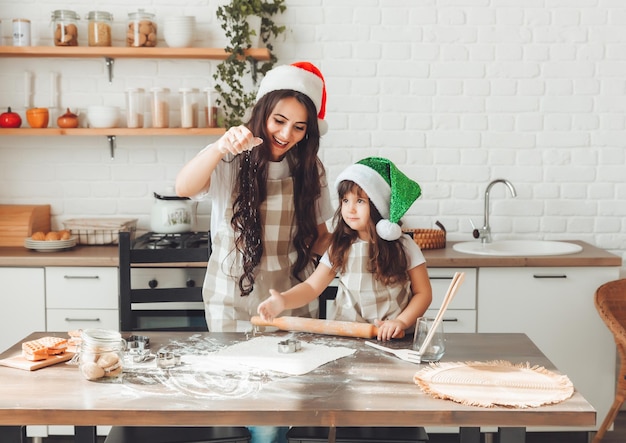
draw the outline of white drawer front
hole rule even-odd
[[[114,267],[46,267],[46,305],[48,309],[53,308],[88,309],[94,308],[101,309],[118,309],[118,269]]]
[[[449,307],[451,309],[476,309],[476,296],[477,268],[429,268],[428,271],[432,288],[433,298],[430,308],[435,309],[439,309],[443,301],[445,295],[454,276],[455,272],[465,272],[465,277]]]
[[[472,333],[476,332],[476,310],[453,310],[447,309],[443,317],[444,334],[447,333]],[[437,314],[438,308],[436,309],[431,309],[427,310],[426,315],[434,318]]]
[[[47,309],[47,331],[68,331],[78,329],[85,329],[94,328],[114,330],[119,330],[119,311],[116,309],[93,309],[89,310],[79,309]]]

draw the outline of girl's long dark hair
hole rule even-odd
[[[270,137],[266,130],[268,120],[277,103],[283,99],[293,97],[305,106],[308,115],[306,135],[299,143],[288,151],[286,156],[294,183],[295,231],[293,242],[297,252],[297,258],[291,269],[291,275],[300,280],[304,280],[303,270],[311,260],[311,248],[318,237],[317,225],[316,200],[321,196],[321,184],[324,174],[324,169],[318,157],[320,135],[317,120],[317,112],[314,104],[307,95],[291,90],[276,90],[268,93],[259,99],[252,112],[252,116],[247,125],[254,135],[268,141]],[[236,196],[233,203],[233,214],[231,225],[235,233],[235,247],[242,257],[243,263],[243,273],[238,280],[242,296],[248,295],[252,292],[255,280],[255,271],[261,260],[263,253],[263,227],[261,222],[260,207],[267,197],[267,183],[270,154],[269,146],[265,143],[236,157],[239,165],[235,188]]]
[[[400,241],[387,241],[379,237],[376,231],[376,223],[383,218],[369,199],[370,213],[370,219],[368,225],[368,230],[370,239],[369,246],[369,258],[367,266],[367,271],[375,275],[375,279],[386,285],[404,284],[408,279],[407,269],[408,263],[404,249]],[[336,273],[344,273],[352,244],[358,239],[358,233],[345,223],[341,214],[342,199],[348,192],[352,192],[361,197],[370,199],[359,185],[349,180],[340,181],[338,188],[339,205],[334,216],[334,224],[335,228],[332,234],[329,255],[330,261],[333,265],[332,270]]]

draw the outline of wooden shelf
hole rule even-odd
[[[182,48],[156,47],[151,48],[143,47],[138,48],[128,47],[99,47],[77,46],[73,47],[49,46],[30,46],[26,47],[0,46],[0,56],[7,57],[38,57],[43,58],[47,57],[86,58],[117,58],[189,59],[200,59],[223,60],[229,55],[223,48]],[[268,48],[253,48],[246,51],[246,54],[251,56],[257,60],[266,61],[271,57]]]
[[[135,128],[74,128],[70,129],[54,128],[43,128],[39,129],[24,127],[22,128],[0,128],[0,136],[57,136],[61,135],[74,136],[219,136],[225,133],[225,128]]]

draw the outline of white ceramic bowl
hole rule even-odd
[[[89,106],[87,109],[87,116],[90,128],[113,128],[118,126],[120,115],[120,109],[116,106]]]
[[[178,17],[171,17],[164,20],[163,34],[166,44],[170,47],[175,47],[179,48],[186,47],[191,47],[193,43],[195,35],[195,17],[191,16],[182,16]]]

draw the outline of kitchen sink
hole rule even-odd
[[[455,243],[452,248],[458,252],[476,255],[501,256],[539,256],[562,255],[574,254],[582,251],[582,246],[572,243],[557,241],[529,240],[503,240],[487,243],[482,243],[478,241]]]

